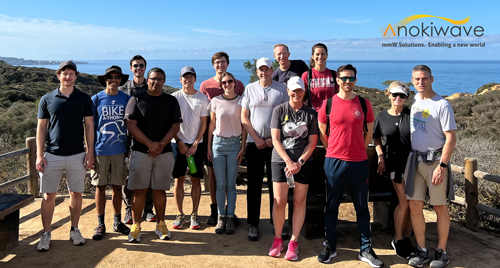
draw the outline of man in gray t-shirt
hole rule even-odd
[[[241,119],[243,124],[249,135],[245,155],[247,163],[247,214],[248,212],[247,221],[251,226],[249,230],[248,239],[251,241],[257,241],[259,237],[259,231],[258,227],[260,218],[260,213],[263,177],[265,163],[268,182],[270,201],[270,217],[272,222],[273,191],[271,180],[271,162],[272,146],[270,126],[273,110],[278,105],[288,101],[289,98],[287,94],[285,85],[272,80],[271,76],[273,72],[271,61],[267,58],[260,58],[256,63],[257,74],[260,80],[247,85],[240,102],[242,109]]]
[[[446,248],[450,225],[450,219],[447,204],[448,190],[453,188],[453,182],[450,175],[449,162],[456,143],[455,131],[456,127],[453,110],[450,104],[432,90],[433,77],[430,68],[425,65],[418,65],[412,69],[412,81],[418,93],[415,97],[412,106],[410,116],[410,122],[412,150],[405,173],[405,180],[407,197],[411,213],[411,220],[418,247],[415,256],[409,260],[409,265],[419,267],[431,260],[425,245],[425,221],[423,213],[423,208],[427,190],[430,198],[430,202],[437,214],[438,244],[435,251],[433,260],[429,266],[434,267],[444,267],[449,261],[446,252]]]

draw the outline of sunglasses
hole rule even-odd
[[[340,80],[344,82],[351,81],[349,82],[354,82],[356,79],[355,75],[354,77],[339,77]]]
[[[143,64],[135,64],[131,66],[133,66],[133,68],[143,68],[146,66]]]
[[[235,81],[233,80],[229,80],[225,81],[220,82],[224,85],[228,85],[233,83]]]
[[[113,79],[120,80],[121,78],[121,76],[119,75],[114,76],[112,75],[108,75],[105,77],[109,80]]]
[[[407,97],[408,96],[402,93],[391,93],[391,94],[393,98],[397,98],[398,96],[402,99],[406,99]]]

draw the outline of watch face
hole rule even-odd
[[[302,159],[301,159],[298,161],[302,164],[304,164],[306,162]]]

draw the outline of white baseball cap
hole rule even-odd
[[[256,68],[259,69],[260,67],[265,65],[266,66],[272,69],[272,63],[270,59],[265,57],[263,57],[259,59],[256,62]]]
[[[303,90],[304,90],[305,86],[303,81],[300,77],[296,76],[291,76],[287,82],[287,88],[292,91],[299,88]]]
[[[398,87],[391,88],[390,93],[402,93],[406,95],[407,97],[408,95],[408,93],[404,91],[404,88],[400,86],[396,86]]]

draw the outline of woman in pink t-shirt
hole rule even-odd
[[[241,106],[237,105],[242,97],[235,93],[236,78],[230,73],[227,72],[222,75],[220,85],[224,93],[213,98],[208,107],[211,112],[211,120],[208,133],[208,147],[207,152],[208,158],[212,161],[217,184],[216,196],[218,211],[218,221],[215,230],[216,234],[234,234],[235,230],[234,219],[235,219],[236,189],[236,180],[239,167],[244,155],[246,140],[246,132],[241,123]],[[226,191],[227,193],[227,213],[225,207],[226,201]]]
[[[308,93],[307,98],[308,105],[318,112],[324,100],[330,98],[338,92],[338,86],[336,82],[336,72],[325,67],[328,57],[328,51],[327,46],[321,43],[317,43],[312,48],[312,53],[310,61],[310,69],[308,72],[304,72],[301,77],[305,84],[305,88]],[[311,81],[308,80],[311,75],[312,77]]]

